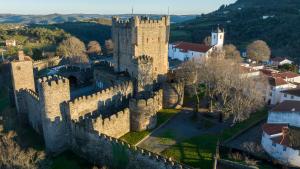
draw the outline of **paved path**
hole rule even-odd
[[[154,132],[145,140],[138,145],[138,146],[151,151],[153,152],[160,153],[164,150],[172,145],[176,144],[176,142],[179,142],[193,137],[203,135],[201,134],[214,133],[218,133],[227,126],[224,124],[217,123],[211,128],[205,128],[201,122],[202,121],[198,122],[192,119],[193,115],[193,112],[188,110],[182,110],[182,111],[172,119],[166,124],[159,129]]]

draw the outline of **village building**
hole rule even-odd
[[[270,64],[274,66],[278,66],[276,67],[281,66],[287,64],[293,64],[293,61],[289,60],[289,59],[282,57],[276,57],[270,60]]]
[[[225,33],[223,29],[217,28],[217,30],[213,31],[211,34],[211,45],[194,43],[184,42],[177,42],[170,44],[169,45],[169,52],[168,54],[170,59],[177,59],[181,61],[185,61],[190,59],[193,58],[197,58],[204,59],[208,57],[211,52],[215,49],[219,49],[223,47],[224,41],[224,37]]]
[[[283,78],[279,77],[268,77],[268,84],[266,92],[266,101],[268,105],[275,105],[279,103],[280,103],[282,95],[283,94],[282,91],[289,89],[296,88],[297,86],[297,85],[290,83],[286,82]]]
[[[296,89],[291,89],[282,91],[283,95],[282,93],[281,102],[283,102],[289,100],[296,101],[300,101],[300,88],[294,88]]]
[[[286,165],[294,167],[300,167],[300,142],[299,138],[300,134],[300,101],[284,101],[269,112],[267,123],[263,125],[262,130],[263,128],[263,134],[261,142],[263,148],[269,155],[280,163]]]
[[[6,47],[15,47],[17,45],[16,40],[6,40],[5,43]]]

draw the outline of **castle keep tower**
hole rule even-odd
[[[114,45],[114,59],[115,71],[119,72],[126,71],[131,75],[133,74],[135,68],[132,64],[132,60],[140,56],[145,55],[149,56],[153,58],[153,75],[155,79],[159,79],[167,74],[168,70],[168,47],[169,39],[170,19],[167,15],[158,20],[153,20],[146,17],[140,17],[136,16],[127,20],[120,20],[120,18],[116,17],[113,18],[112,30],[112,34]]]
[[[69,80],[65,78],[57,76],[52,76],[46,77],[39,79],[39,92],[40,102],[42,111],[42,121],[44,137],[45,142],[47,151],[51,153],[58,153],[63,151],[67,148],[68,138],[67,122],[68,122],[66,113],[64,115],[63,104],[64,102],[70,100],[70,91]]]
[[[18,59],[14,61],[11,62],[12,83],[13,84],[14,94],[15,101],[18,114],[22,119],[26,119],[27,117],[27,110],[25,110],[26,107],[24,97],[20,96],[22,95],[22,91],[26,89],[30,90],[35,91],[35,87],[33,71],[33,65],[32,60],[21,51],[20,51],[18,55]]]

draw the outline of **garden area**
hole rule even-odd
[[[136,144],[151,133],[151,132],[156,129],[150,129],[152,130],[148,130],[139,132],[130,132],[120,138],[121,139],[125,141],[130,144],[134,145]],[[157,124],[156,128],[160,127],[161,125],[178,113],[181,110],[171,109],[163,109],[157,113]]]
[[[245,129],[248,128],[262,119],[266,118],[267,114],[267,110],[262,110],[254,113],[250,116],[250,118],[240,123],[238,123],[232,127],[225,129],[218,134],[202,134],[198,136],[179,142],[163,151],[162,154],[168,157],[172,157],[174,159],[186,164],[194,167],[207,168],[212,168],[213,162],[213,156],[215,155],[216,147],[218,141],[223,142],[238,134]]]

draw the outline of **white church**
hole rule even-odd
[[[193,58],[207,58],[211,52],[215,49],[219,48],[223,48],[224,42],[224,38],[225,34],[224,29],[220,29],[219,27],[214,31],[212,31],[211,36],[211,45],[202,44],[185,42],[177,42],[169,44],[169,57],[172,59],[177,59],[181,61],[185,61],[190,59]]]

